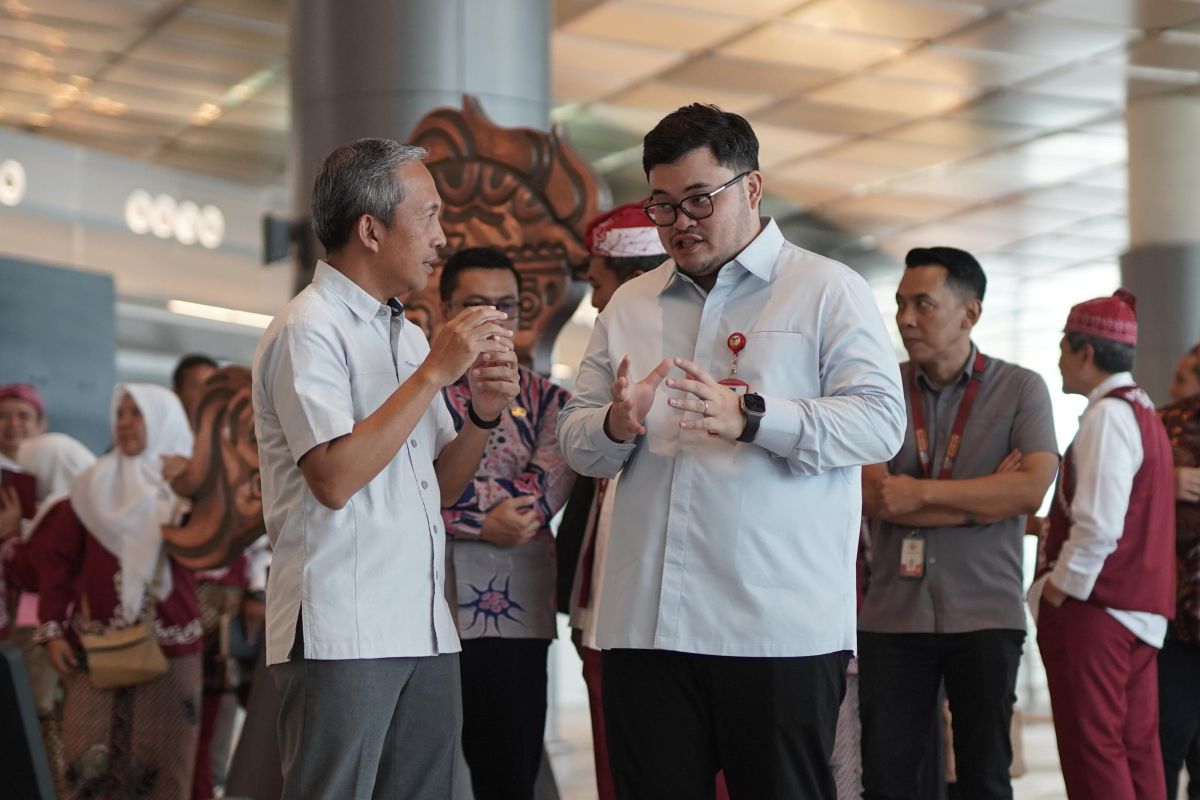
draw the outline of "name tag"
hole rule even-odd
[[[923,578],[925,562],[925,552],[926,542],[923,535],[914,531],[904,537],[902,541],[899,571],[900,577],[918,579]]]

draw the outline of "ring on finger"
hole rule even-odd
[[[703,414],[704,416],[708,416],[708,401],[702,401],[703,405]]]

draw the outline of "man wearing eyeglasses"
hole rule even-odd
[[[574,473],[567,469],[557,443],[555,423],[570,394],[531,370],[519,367],[519,395],[497,422],[476,474],[455,503],[443,511],[454,572],[458,627],[463,650],[460,659],[463,701],[463,752],[470,771],[475,800],[531,800],[541,759],[547,703],[547,653],[556,630],[554,541],[548,523],[565,503],[574,482]],[[519,275],[511,260],[497,248],[477,247],[460,250],[443,265],[439,287],[446,322],[474,307],[491,306],[507,315],[504,324],[515,332],[520,320]],[[465,377],[443,389],[457,428],[470,416],[470,390]]]
[[[790,244],[774,221],[758,215],[765,181],[758,169],[758,142],[746,119],[698,103],[669,114],[644,139],[643,161],[651,193],[645,207],[670,257],[666,265],[620,286],[597,322],[577,379],[576,395],[559,418],[559,442],[570,465],[583,474],[606,478],[623,469],[615,501],[598,621],[607,734],[619,798],[713,798],[715,773],[722,767],[733,799],[836,798],[830,760],[846,665],[855,646],[855,562],[860,516],[860,466],[893,457],[905,432],[905,407],[894,352],[869,287],[848,267]]]

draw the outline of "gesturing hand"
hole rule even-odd
[[[430,340],[430,352],[421,368],[427,370],[439,388],[449,385],[460,378],[476,361],[480,354],[496,355],[513,351],[512,332],[496,322],[506,319],[507,315],[489,306],[467,308],[440,328]]]
[[[687,430],[704,430],[715,436],[734,442],[744,431],[747,419],[741,409],[739,396],[729,388],[719,383],[703,368],[691,361],[676,357],[673,363],[687,374],[687,379],[667,378],[667,387],[692,395],[691,397],[671,398],[667,401],[672,407],[700,414],[700,418],[685,418],[680,423],[681,428]]]
[[[481,530],[480,539],[502,546],[515,546],[530,541],[542,527],[535,510],[536,499],[528,496],[506,498],[487,512]]]
[[[519,378],[515,351],[509,350],[484,354],[478,357],[475,365],[468,372],[468,384],[471,391],[471,403],[477,415],[485,421],[491,421],[504,412],[510,405],[519,392]]]
[[[615,442],[625,442],[646,432],[643,422],[652,405],[655,392],[669,371],[670,361],[665,359],[642,380],[633,383],[630,376],[630,360],[627,355],[619,364],[616,380],[611,389],[613,402],[605,421],[605,432]]]
[[[1181,501],[1190,502],[1200,501],[1200,468],[1179,466],[1175,468],[1176,499]]]

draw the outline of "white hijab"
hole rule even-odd
[[[181,403],[174,393],[162,387],[146,384],[126,384],[115,387],[110,414],[115,431],[117,408],[127,393],[141,412],[146,428],[146,448],[136,456],[124,456],[116,447],[72,481],[69,492],[72,506],[89,533],[119,560],[121,571],[120,604],[117,613],[130,623],[138,621],[147,588],[151,585],[164,543],[161,526],[169,521],[178,498],[162,476],[162,455],[192,456],[193,436]],[[164,560],[157,596],[162,601],[173,591],[170,571]]]
[[[18,451],[17,460],[21,470],[35,477],[38,506],[35,516],[23,529],[23,538],[27,540],[51,508],[67,496],[71,481],[80,473],[96,462],[96,456],[82,443],[66,434],[58,433],[45,433],[22,441]]]

